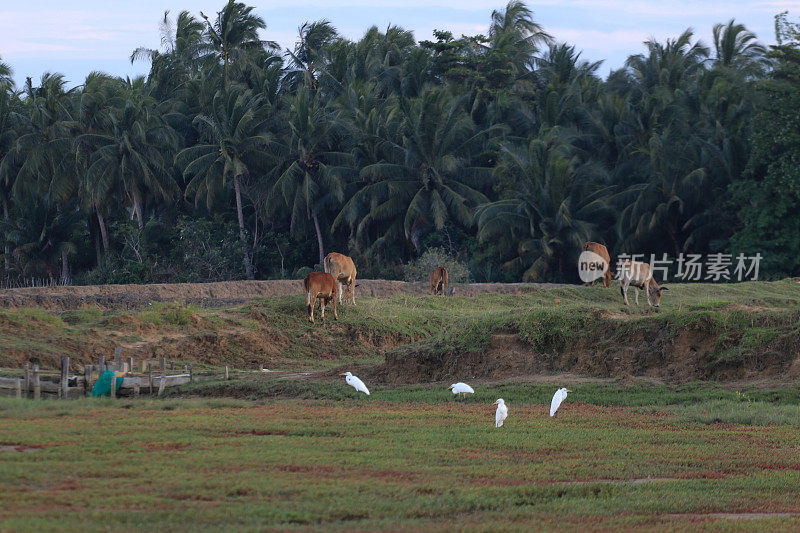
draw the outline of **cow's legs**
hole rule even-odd
[[[639,290],[636,286],[635,289],[635,302],[637,306],[639,305],[638,302]]]
[[[627,293],[628,285],[624,283],[622,283],[620,287],[620,291],[624,299],[624,302],[627,307],[629,304]]]
[[[343,287],[343,283],[339,280],[337,278],[336,282],[338,299],[339,303],[341,303],[342,299]]]
[[[322,323],[324,324],[325,320],[324,313],[325,315],[326,298],[322,297],[319,299],[320,303],[320,310]]]
[[[314,323],[313,311],[315,303],[316,298],[310,291],[307,295],[308,320],[312,323]]]
[[[355,284],[356,280],[353,276],[350,281],[350,286],[351,302],[354,306],[355,304]]]
[[[335,320],[338,320],[337,301],[334,297],[333,302],[334,312],[334,316]]]

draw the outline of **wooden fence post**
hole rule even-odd
[[[160,369],[162,374],[165,374],[166,370],[166,361],[165,357],[161,357],[160,360]]]
[[[24,382],[25,380],[24,386],[26,394],[26,398],[31,389],[30,370],[30,363],[26,362],[25,364],[24,371]]]
[[[128,372],[133,373],[134,371],[134,359],[133,357],[129,357],[127,358],[128,366]]]
[[[105,360],[105,356],[100,354],[99,359],[99,374],[102,374],[106,369]]]
[[[41,398],[41,389],[39,371],[39,366],[36,364],[34,364],[33,371],[33,391],[34,399],[37,400]]]
[[[133,378],[137,380],[137,381],[134,382],[133,390],[134,398],[139,398],[140,392],[140,384],[138,380],[139,378]]]
[[[22,397],[22,380],[18,377],[15,382],[15,386],[16,398],[21,399]]]
[[[87,396],[90,394],[91,390],[92,366],[88,364],[84,368],[84,395]]]
[[[69,379],[68,377],[69,373],[69,363],[70,359],[69,356],[61,356],[61,395],[62,399],[66,400],[68,399]]]
[[[193,370],[193,365],[194,364],[190,363],[188,369],[189,367],[189,372],[190,382],[192,382],[194,381]]]
[[[115,371],[122,370],[122,362],[121,357],[122,349],[121,347],[117,347],[115,348],[114,357],[114,369]]]
[[[116,378],[117,380],[116,373],[115,373],[111,380],[110,396],[113,400],[116,396]]]
[[[227,365],[225,367],[225,380],[229,380],[229,369]]]
[[[149,391],[150,395],[154,394],[153,393],[153,385],[152,381],[153,377],[152,370],[152,363],[148,361],[147,368],[148,375]]]
[[[162,395],[165,388],[166,378],[166,374],[162,374],[162,375],[157,395],[160,396]]]

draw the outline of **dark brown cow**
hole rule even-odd
[[[448,272],[445,268],[440,266],[434,270],[430,277],[430,294],[440,294],[445,295],[447,294],[448,280]]]
[[[605,245],[590,241],[585,243],[583,250],[592,252],[603,258],[608,266],[608,268],[603,276],[604,287],[608,288],[612,279],[612,275],[610,257],[609,253]],[[584,284],[587,286],[593,285],[593,282]]]
[[[320,301],[321,317],[324,324],[324,317],[325,307],[332,299],[334,308],[334,317],[338,321],[337,304],[337,285],[330,273],[312,272],[305,277],[304,286],[307,298],[308,320],[314,324],[313,309],[318,297]]]

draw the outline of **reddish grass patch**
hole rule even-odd
[[[148,443],[143,446],[149,451],[179,451],[184,449],[192,445],[188,443]]]
[[[330,474],[339,470],[338,468],[332,465],[304,465],[291,463],[289,464],[275,465],[275,469],[276,469],[282,472],[299,473],[324,474]]]
[[[42,444],[38,444],[32,445],[22,444],[0,443],[0,452],[17,452],[21,453],[37,451],[41,449],[47,446]]]

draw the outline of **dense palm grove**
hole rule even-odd
[[[776,17],[777,46],[767,50],[746,27],[733,21],[715,26],[710,47],[698,41],[690,30],[665,42],[652,41],[604,80],[598,74],[601,64],[584,61],[572,46],[554,42],[523,3],[512,0],[504,10],[492,13],[488,35],[456,37],[445,31],[435,32],[435,41],[416,42],[412,34],[398,27],[370,28],[359,42],[342,39],[327,20],[302,25],[294,50],[284,51],[259,36],[267,27],[251,6],[231,1],[214,17],[164,14],[161,50],[135,49],[130,59],[152,63],[147,78],[123,79],[92,72],[81,86],[69,89],[62,75],[47,73],[17,89],[8,66],[0,62],[0,177],[2,276],[7,284],[194,281],[297,276],[334,249],[353,255],[362,276],[398,277],[401,265],[438,246],[467,264],[475,281],[575,280],[575,261],[587,239],[606,243],[612,253],[762,253],[762,276],[800,275],[800,55],[797,26],[782,13]]]

